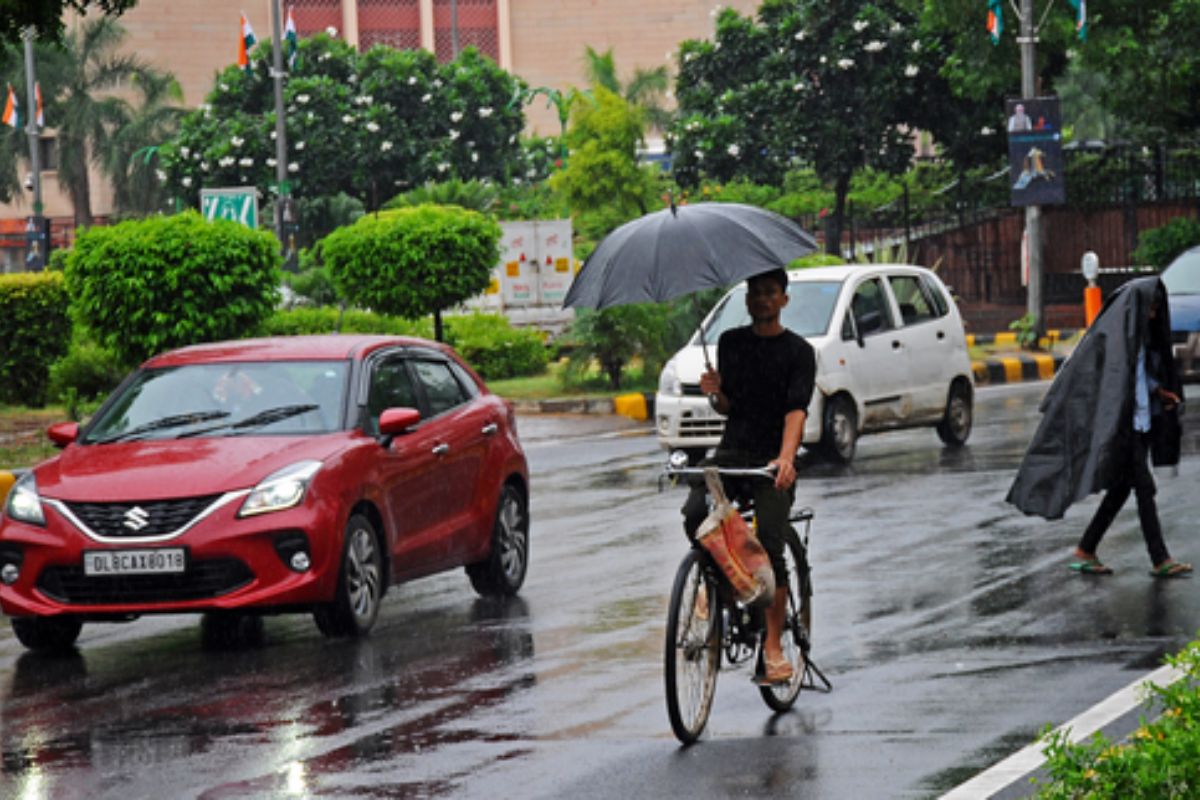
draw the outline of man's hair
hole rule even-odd
[[[775,281],[779,285],[781,292],[786,293],[788,288],[789,280],[787,271],[783,268],[776,268],[772,270],[757,274],[748,279],[748,282],[760,279],[767,279]]]

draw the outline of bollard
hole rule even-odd
[[[1081,258],[1081,271],[1087,282],[1084,293],[1085,328],[1090,326],[1098,314],[1102,304],[1101,288],[1096,285],[1095,281],[1099,273],[1099,262],[1097,254],[1093,251],[1086,251]]]

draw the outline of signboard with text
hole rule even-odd
[[[257,189],[253,187],[234,187],[230,188],[211,188],[201,189],[200,195],[202,216],[207,220],[225,219],[241,223],[252,229],[258,227]]]

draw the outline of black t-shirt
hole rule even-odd
[[[721,442],[721,449],[741,451],[768,461],[778,456],[783,434],[785,417],[789,412],[807,409],[814,389],[816,366],[814,350],[806,340],[788,329],[776,336],[766,337],[756,335],[749,326],[727,330],[718,341],[718,360],[722,391],[729,400],[730,408]]]

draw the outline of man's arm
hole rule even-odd
[[[770,463],[778,466],[775,482],[776,488],[787,489],[794,483],[796,476],[794,460],[801,443],[806,417],[806,411],[801,409],[789,412],[785,417],[785,423],[779,456]]]

